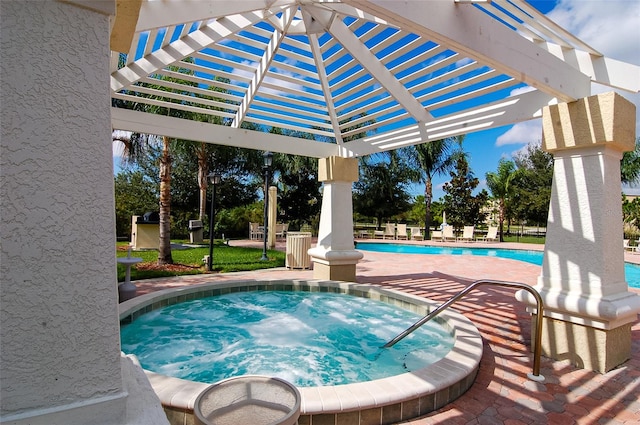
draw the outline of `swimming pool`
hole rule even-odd
[[[543,257],[543,251],[525,250],[518,250],[498,248],[456,247],[413,245],[409,245],[389,243],[380,243],[358,242],[356,248],[365,251],[413,254],[450,255],[466,255],[489,256],[511,259],[526,262],[537,265],[542,265]],[[635,264],[625,263],[625,274],[628,285],[634,288],[640,288],[640,266]]]

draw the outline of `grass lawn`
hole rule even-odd
[[[154,250],[144,251],[132,251],[131,256],[142,258],[143,262],[131,266],[131,280],[137,280],[151,278],[192,274],[210,273],[206,268],[202,260],[204,256],[209,254],[209,246],[200,248],[172,249],[172,256],[174,264],[162,266],[157,265],[158,252]],[[285,252],[273,250],[267,250],[268,261],[261,261],[262,249],[228,246],[220,241],[216,241],[213,252],[214,262],[214,273],[223,272],[248,271],[268,268],[283,267],[285,263]],[[119,242],[116,247],[116,257],[127,257],[128,242]],[[123,282],[126,269],[124,265],[118,264],[118,281]]]
[[[504,234],[504,242],[530,243],[533,244],[545,244],[545,237],[539,236],[524,236],[508,235]]]

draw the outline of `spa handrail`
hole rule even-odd
[[[394,345],[408,335],[435,317],[454,303],[479,286],[484,285],[490,285],[512,287],[523,289],[531,293],[536,300],[537,307],[536,310],[536,322],[534,347],[533,373],[528,375],[530,379],[540,381],[544,379],[540,374],[541,340],[542,335],[543,313],[543,302],[539,293],[531,286],[523,283],[491,280],[485,279],[475,281],[452,297],[447,301],[425,316],[401,333],[385,344],[382,348],[388,348]]]

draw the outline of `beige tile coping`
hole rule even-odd
[[[452,332],[454,339],[453,348],[446,356],[436,362],[418,370],[371,381],[343,385],[299,388],[301,396],[301,408],[300,425],[345,424],[383,424],[417,417],[438,409],[459,397],[473,384],[482,354],[482,339],[476,327],[466,317],[449,308],[435,319]],[[436,303],[427,299],[378,286],[344,282],[313,280],[240,280],[238,281],[214,282],[163,290],[143,295],[121,303],[119,316],[121,323],[129,323],[141,315],[152,310],[185,301],[236,292],[263,290],[275,290],[342,293],[381,301],[423,315],[437,307]],[[167,376],[145,370],[151,384],[161,401],[171,423],[180,425],[193,423],[193,408],[197,396],[210,385]]]

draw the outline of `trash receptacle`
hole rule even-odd
[[[308,251],[311,247],[311,232],[288,232],[286,240],[286,257],[285,264],[287,268],[298,269],[309,269],[311,262]]]
[[[203,243],[203,224],[201,220],[189,220],[190,243]]]
[[[240,376],[221,381],[207,388],[197,397],[194,407],[195,425],[237,425],[241,424],[254,425],[276,424],[281,425],[294,425],[298,423],[301,401],[300,394],[295,386],[279,378],[260,376]]]

